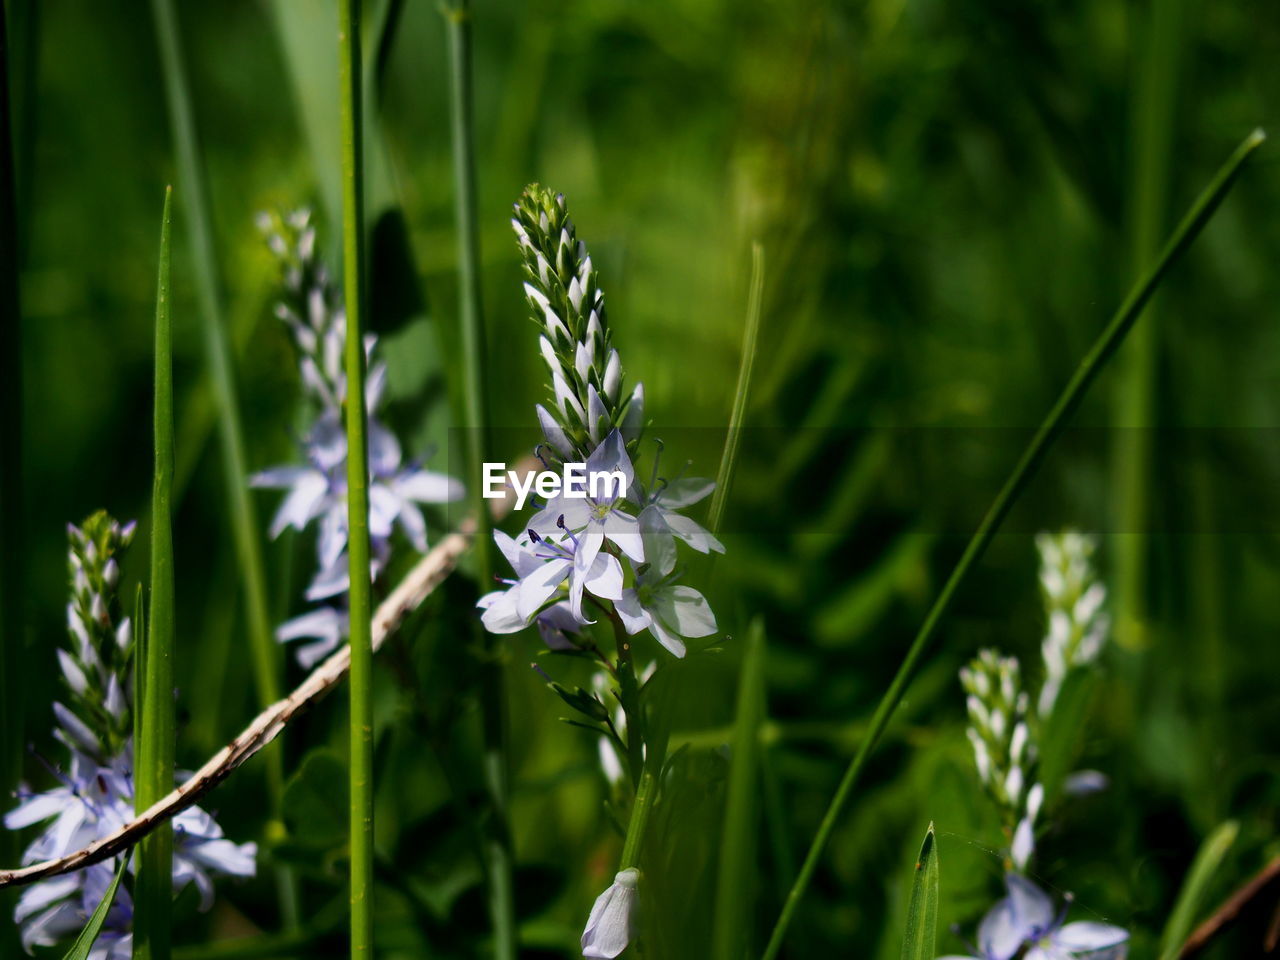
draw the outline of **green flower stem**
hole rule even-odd
[[[619,870],[640,867],[645,836],[669,742],[669,686],[660,696],[652,716],[652,722],[645,725],[645,742],[646,752],[620,860]],[[628,723],[639,725],[642,721],[641,709],[637,709],[628,718]]]
[[[135,690],[135,811],[143,811],[172,790],[174,780],[175,727],[174,680],[175,612],[172,516],[172,493],[174,446],[170,296],[170,239],[172,188],[166,189],[161,235],[155,328],[154,470],[151,522],[150,605],[145,641],[140,652],[141,690]],[[166,820],[141,842],[136,886],[133,956],[145,960],[168,960],[170,952],[173,840],[172,823]]]
[[[218,421],[222,451],[224,492],[231,520],[233,541],[243,585],[255,687],[260,705],[264,707],[280,699],[280,659],[270,626],[264,562],[258,524],[247,485],[243,433],[226,332],[209,204],[174,0],[151,0],[155,23],[180,186],[185,205],[188,240],[196,286],[202,334]],[[278,745],[266,750],[268,788],[277,821],[283,785],[282,752]]]
[[[363,311],[365,300],[365,253],[360,48],[360,0],[339,0],[339,60],[342,139],[343,234],[346,323],[345,348],[345,419],[347,442],[348,532],[350,639],[350,841],[351,957],[364,959],[373,953],[373,740],[371,590],[369,525],[368,454],[366,433],[365,364]]]
[[[15,174],[11,141],[10,64],[4,15],[0,11],[0,461],[4,466],[0,473],[0,553],[0,797],[13,797],[21,779],[23,744],[23,648],[25,641],[25,521],[22,456],[22,329],[19,292],[19,268]],[[0,853],[8,864],[17,860],[18,834],[6,830],[0,842]],[[0,955],[16,954],[19,948],[13,925],[6,924],[7,933],[0,934]],[[0,898],[0,908],[7,912],[12,896]]]
[[[492,535],[490,514],[482,495],[482,464],[490,441],[485,370],[485,338],[479,279],[479,238],[476,205],[470,18],[469,0],[458,0],[444,8],[450,63],[450,105],[456,224],[458,246],[459,314],[463,355],[466,481],[476,532],[474,543],[476,579],[482,585],[490,583],[492,571]],[[491,808],[491,825],[484,842],[489,886],[489,912],[494,934],[494,956],[500,960],[514,960],[516,953],[512,852],[508,819],[509,777],[503,665],[493,638],[477,625],[477,640],[485,652],[482,692],[484,748],[483,770]]]
[[[870,728],[843,777],[816,834],[796,880],[789,893],[763,955],[765,960],[778,957],[787,931],[829,839],[872,750],[876,746],[963,580],[979,559],[1094,379],[1122,342],[1166,274],[1196,238],[1229,191],[1247,158],[1266,139],[1262,130],[1256,130],[1243,141],[1202,192],[1166,244],[1154,266],[1132,290],[1084,358],[1037,431],[980,524],[933,605],[873,715]]]

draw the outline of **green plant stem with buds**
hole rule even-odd
[[[143,811],[173,789],[175,759],[174,675],[175,613],[172,517],[172,488],[174,459],[173,394],[169,273],[172,188],[167,188],[165,198],[160,245],[155,330],[154,469],[151,521],[150,610],[140,662],[141,690],[135,690],[135,811]],[[134,956],[137,960],[168,960],[170,952],[173,844],[173,825],[167,820],[142,840],[135,891]]]
[[[373,799],[372,607],[370,563],[367,424],[365,396],[365,353],[363,343],[363,310],[365,298],[365,243],[363,197],[363,154],[361,112],[360,28],[360,0],[339,0],[339,58],[342,141],[343,238],[346,318],[345,353],[345,419],[347,446],[350,683],[349,754],[350,814],[350,943],[352,959],[371,957],[373,950]]]
[[[476,202],[470,7],[468,0],[458,0],[444,8],[450,63],[450,109],[456,228],[458,249],[459,317],[463,357],[466,483],[476,528],[474,550],[476,579],[486,586],[492,577],[492,532],[490,515],[482,495],[482,466],[490,439],[485,376],[485,338],[479,276],[479,235]],[[481,685],[484,743],[483,772],[491,810],[490,824],[484,842],[494,954],[496,960],[514,960],[517,951],[511,842],[508,819],[509,786],[504,673],[495,638],[477,624],[475,638],[486,656]]]
[[[1152,268],[1133,289],[1092,346],[1037,431],[974,534],[931,609],[873,715],[870,729],[840,782],[784,905],[763,955],[765,960],[778,957],[788,928],[838,820],[867,761],[901,699],[961,583],[979,559],[1100,370],[1113,355],[1172,266],[1190,246],[1226,196],[1249,156],[1266,140],[1263,132],[1257,129],[1242,142],[1202,192],[1166,244]]]

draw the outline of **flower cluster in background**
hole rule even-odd
[[[317,569],[306,591],[306,599],[322,604],[277,628],[279,641],[308,640],[295,651],[298,662],[307,669],[337,648],[349,631],[345,599],[349,584],[347,548],[347,450],[343,419],[346,385],[343,363],[346,325],[339,290],[316,252],[316,231],[309,211],[303,210],[284,216],[260,215],[259,226],[282,267],[284,295],[275,314],[289,327],[297,352],[301,381],[310,406],[310,424],[301,441],[302,463],[274,467],[255,474],[250,481],[254,486],[288,491],[269,528],[273,538],[289,527],[301,532],[314,524],[317,528]],[[392,533],[397,526],[418,553],[427,550],[427,528],[420,504],[440,504],[460,499],[464,490],[453,477],[423,469],[420,461],[405,462],[399,440],[377,417],[386,384],[386,366],[375,359],[377,337],[367,334],[364,345],[369,366],[366,388],[368,418],[371,573],[376,580],[390,558]]]
[[[970,723],[966,732],[972,748],[980,782],[999,811],[1008,839],[1006,894],[986,915],[978,928],[977,960],[1010,960],[1018,955],[1030,960],[1069,960],[1085,956],[1099,960],[1121,960],[1127,952],[1128,932],[1114,925],[1091,922],[1064,923],[1065,910],[1056,912],[1049,897],[1025,876],[1035,850],[1036,826],[1045,798],[1044,785],[1034,779],[1040,739],[1070,671],[1095,661],[1105,643],[1109,621],[1102,607],[1106,592],[1091,566],[1096,541],[1075,531],[1041,535],[1036,538],[1048,626],[1042,649],[1044,676],[1033,712],[1017,658],[986,649],[959,673]],[[1079,771],[1066,779],[1064,792],[1075,793],[1096,789],[1102,775],[1094,771]],[[955,957],[942,960],[973,960]]]
[[[120,558],[135,534],[135,524],[122,525],[103,512],[95,513],[79,527],[69,525],[71,598],[66,609],[71,646],[57,651],[66,690],[66,703],[54,702],[55,737],[68,753],[64,763],[49,766],[59,784],[41,793],[22,790],[17,807],[5,816],[5,826],[11,831],[45,823],[44,831],[24,850],[24,864],[61,857],[115,831],[135,816],[132,761],[132,671],[134,628],[129,617],[121,615],[119,602]],[[78,934],[108,889],[119,863],[110,860],[34,884],[23,892],[14,911],[25,949],[55,945]],[[194,884],[203,910],[213,905],[213,874],[252,876],[256,868],[256,844],[233,844],[205,811],[193,806],[174,818],[174,890]],[[120,887],[91,955],[92,960],[124,960],[131,955],[132,900],[126,888]]]

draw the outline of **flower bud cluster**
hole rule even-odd
[[[1096,548],[1096,539],[1074,531],[1066,531],[1059,534],[1041,533],[1035,538],[1041,561],[1040,576],[1048,620],[1047,630],[1042,646],[1045,676],[1038,703],[1039,714],[1042,721],[1050,716],[1062,685],[1071,670],[1096,660],[1107,638],[1110,620],[1103,607],[1106,596],[1105,586],[1097,579],[1091,560]]]
[[[70,709],[57,705],[63,727],[76,726],[76,740],[97,743],[94,758],[100,762],[120,752],[131,735],[129,700],[133,646],[133,626],[130,618],[121,614],[118,592],[120,577],[120,557],[130,545],[137,530],[135,521],[123,525],[102,510],[91,515],[81,526],[68,524],[68,567],[71,597],[66,607],[71,649],[57,649],[59,664],[68,689]]]
[[[527,188],[516,205],[512,223],[525,264],[525,292],[541,332],[538,345],[551,377],[550,406],[537,405],[536,411],[549,448],[547,460],[583,462],[613,429],[619,429],[632,452],[643,427],[644,388],[639,383],[629,394],[625,392],[620,356],[613,348],[599,278],[585,244],[578,240],[563,197],[535,184]]]

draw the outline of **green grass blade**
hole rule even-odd
[[[64,956],[64,960],[87,960],[113,903],[121,880],[125,872],[128,859],[127,855],[122,857],[120,864],[102,899],[68,952]]]
[[[142,664],[144,692],[135,746],[135,809],[140,812],[168,793],[174,784],[175,719],[174,700],[164,692],[174,689],[175,608],[172,521],[172,493],[174,446],[171,320],[170,311],[170,238],[172,189],[167,187],[161,232],[155,329],[154,472],[151,519],[150,610]],[[134,957],[146,960],[168,960],[170,953],[173,829],[167,820],[141,842],[135,896]]]
[[[1257,129],[1240,144],[1201,193],[1166,244],[1154,266],[1131,291],[1079,365],[994,500],[927,615],[876,710],[867,733],[838,786],[780,914],[763,957],[770,960],[778,956],[790,924],[839,817],[871,753],[891,718],[959,587],[982,554],[1097,375],[1116,350],[1167,273],[1196,238],[1230,190],[1248,157],[1265,141],[1265,134]]]
[[[347,465],[350,590],[349,597],[351,666],[349,731],[351,956],[365,958],[373,954],[373,732],[370,544],[369,535],[368,451],[366,429],[364,325],[365,281],[365,239],[363,201],[363,160],[360,28],[360,0],[341,0],[339,7],[339,65],[342,136],[343,233],[346,328],[344,364],[346,376],[345,421],[348,450]]]
[[[754,363],[761,314],[765,264],[763,245],[757,242],[752,244],[752,265],[741,361],[722,459],[717,473],[716,484],[708,514],[708,528],[714,533],[719,531],[727,501],[737,457]]]
[[[1238,835],[1239,825],[1234,821],[1228,821],[1219,825],[1202,844],[1184,882],[1161,937],[1160,960],[1177,960],[1183,944],[1189,935],[1214,877]]]
[[[466,481],[472,516],[476,519],[475,568],[478,583],[489,584],[492,571],[492,530],[487,505],[482,497],[482,466],[490,440],[485,371],[486,349],[479,274],[479,233],[476,200],[473,116],[471,15],[469,0],[459,0],[444,9],[450,64],[450,106],[459,279],[459,316],[463,356]],[[515,960],[516,942],[512,854],[507,816],[509,785],[503,661],[495,652],[495,638],[476,623],[477,642],[486,653],[481,689],[484,739],[483,769],[492,816],[485,838],[490,920],[493,930],[493,955],[500,960]]]
[[[765,702],[764,679],[765,638],[762,619],[756,618],[749,628],[744,649],[737,696],[736,715],[731,746],[731,759],[726,807],[720,850],[714,920],[712,956],[717,960],[739,960],[747,948],[746,932],[749,926],[749,912],[755,900],[755,843],[757,835],[761,731]]]
[[[240,411],[227,339],[209,203],[174,0],[153,0],[152,9],[157,31],[165,89],[197,293],[202,336],[218,420],[222,458],[224,493],[232,527],[232,536],[244,592],[254,680],[259,702],[264,707],[280,698],[280,655],[273,638],[268,610],[265,568],[259,527],[247,485],[247,471]],[[267,779],[275,816],[283,783],[281,748],[275,745],[267,750]]]
[[[0,471],[0,796],[7,798],[16,794],[22,774],[23,740],[23,670],[26,618],[26,576],[22,393],[23,387],[22,327],[19,290],[19,264],[15,166],[11,137],[12,124],[9,56],[5,20],[0,10],[0,462],[5,466]],[[0,853],[6,863],[16,862],[19,848],[17,833],[5,830],[0,838]],[[11,925],[0,937],[0,954],[19,951],[18,942]],[[9,911],[12,895],[0,896],[0,910]]]
[[[1148,313],[1147,322],[1134,332],[1124,356],[1119,358],[1115,397],[1115,425],[1112,459],[1115,529],[1121,533],[1113,539],[1113,631],[1117,642],[1131,650],[1145,643],[1146,599],[1149,538],[1143,533],[1149,523],[1153,441],[1152,429],[1156,424],[1157,366],[1161,327],[1157,302]],[[1133,7],[1135,35],[1139,44],[1138,67],[1131,109],[1131,127],[1133,134],[1129,221],[1132,266],[1135,272],[1147,269],[1158,252],[1167,217],[1177,109],[1178,72],[1183,48],[1184,0],[1153,0]]]
[[[936,940],[939,898],[939,860],[937,852],[934,825],[930,823],[916,862],[901,956],[902,960],[934,960],[936,953]]]
[[[15,174],[11,139],[10,68],[5,19],[0,15],[0,460],[5,466],[0,472],[0,597],[0,796],[13,796],[21,774],[22,742],[22,648],[24,641],[24,580],[26,562],[23,547],[24,511],[22,481],[22,352]],[[6,830],[0,843],[9,863],[17,837]]]

